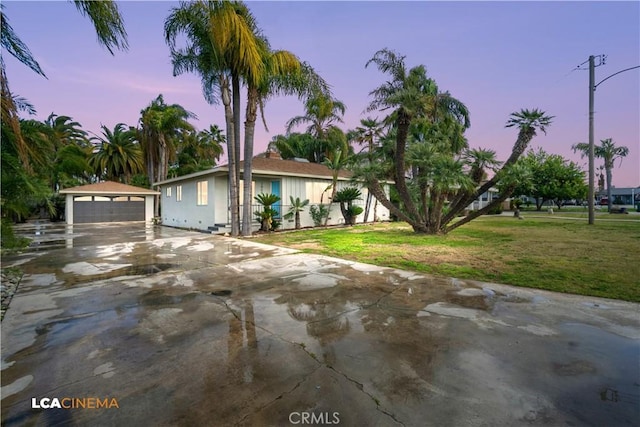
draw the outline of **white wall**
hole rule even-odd
[[[203,176],[175,183],[164,184],[161,189],[161,212],[162,224],[170,226],[205,230],[209,227],[214,226],[216,220],[215,216],[216,212],[215,206],[220,203],[220,196],[216,194],[216,179],[212,176]],[[197,205],[197,193],[196,189],[198,181],[206,181],[208,188],[208,200],[206,205]],[[177,202],[177,186],[182,185],[182,200]],[[171,196],[167,197],[166,191],[167,187],[171,187]],[[222,201],[226,206],[226,199]]]
[[[217,224],[229,224],[227,176],[204,176],[162,186],[161,193],[161,218],[164,225],[202,230]],[[271,181],[280,179],[280,185],[281,209],[282,215],[286,214],[290,205],[290,196],[298,197],[302,200],[311,198],[307,193],[307,183],[314,182],[326,189],[332,180],[315,179],[292,177],[276,177],[254,176],[254,197],[261,193],[271,193]],[[196,182],[205,180],[208,182],[208,205],[199,207],[196,202]],[[328,225],[336,225],[345,223],[338,203],[332,203],[329,218]],[[309,211],[311,202],[301,214],[301,227],[312,227],[314,223]],[[389,211],[378,202],[377,217],[381,220],[389,220]],[[294,220],[282,219],[281,229],[292,229],[296,226]],[[366,188],[361,188],[363,198],[354,203],[364,209],[368,192]],[[347,181],[338,181],[338,191],[354,185]],[[177,193],[176,189],[177,185],[182,185],[182,201],[176,201]],[[323,202],[328,205],[331,189],[324,194]],[[376,199],[372,201],[369,222],[373,221],[373,207]],[[260,225],[254,218],[252,224],[254,230],[258,230]],[[356,218],[358,223],[364,222],[364,212]],[[171,197],[166,197],[166,187],[171,187]],[[252,210],[257,210],[258,206],[253,206]],[[254,199],[253,205],[257,205]]]

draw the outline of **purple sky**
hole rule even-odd
[[[335,97],[347,105],[343,130],[357,126],[369,101],[368,93],[386,79],[377,69],[363,67],[378,49],[390,48],[406,56],[407,66],[424,64],[437,85],[468,105],[472,125],[467,134],[471,146],[495,149],[502,160],[508,156],[518,131],[504,127],[510,113],[525,108],[539,108],[556,117],[548,132],[535,137],[531,146],[562,155],[586,166],[586,160],[571,152],[571,144],[588,141],[588,71],[570,71],[593,55],[607,54],[607,64],[596,69],[596,83],[622,69],[640,65],[640,2],[248,2],[274,49],[287,49],[312,65],[332,86]],[[199,116],[196,125],[200,130],[214,123],[225,129],[222,106],[210,106],[203,100],[199,78],[191,74],[173,78],[168,49],[163,40],[163,24],[174,2],[120,2],[131,49],[112,56],[97,44],[95,33],[89,21],[81,16],[70,2],[25,2],[3,1],[10,24],[36,57],[49,79],[42,78],[4,53],[11,90],[35,105],[40,120],[52,113],[71,116],[87,130],[99,135],[101,123],[112,129],[117,122],[136,125],[140,111],[162,92],[167,103],[178,103]],[[611,138],[631,151],[614,173],[614,186],[640,186],[640,68],[620,74],[602,84],[595,93],[595,140]],[[257,126],[256,153],[263,151],[273,136],[284,132],[286,120],[303,112],[302,103],[295,98],[277,98],[266,103],[266,117],[270,133]]]

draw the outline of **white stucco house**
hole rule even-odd
[[[163,225],[222,233],[230,231],[230,207],[227,164],[206,170],[156,183],[156,187],[161,193],[161,221]],[[327,189],[332,182],[332,171],[324,165],[312,163],[302,160],[284,160],[276,153],[267,153],[253,158],[252,173],[253,196],[263,193],[271,193],[280,197],[281,201],[272,207],[280,212],[278,219],[282,221],[280,229],[291,229],[295,227],[294,221],[281,218],[288,212],[291,196],[309,200],[309,204],[301,214],[301,227],[314,226],[308,207],[322,203],[328,204],[332,191]],[[368,192],[366,187],[351,183],[351,174],[347,171],[339,171],[337,190],[354,185],[362,191],[362,199],[353,203],[364,208]],[[369,214],[368,221],[374,221],[374,204],[376,219],[381,220],[390,220],[389,210],[376,202],[374,197]],[[328,225],[335,225],[345,223],[338,204],[334,202],[331,206]],[[254,217],[253,222],[254,231],[259,228],[259,222]],[[364,212],[356,218],[358,223],[364,222]],[[259,205],[255,202],[252,212],[259,209]],[[243,198],[241,181],[240,198],[241,204]]]

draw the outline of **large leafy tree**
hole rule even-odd
[[[521,180],[514,191],[514,195],[523,195],[535,198],[537,210],[541,210],[544,202],[553,201],[560,209],[564,200],[571,199],[582,199],[586,198],[587,188],[585,181],[585,174],[576,163],[570,161],[557,154],[550,154],[541,149],[536,150],[530,150],[518,161],[530,170],[530,180]]]
[[[519,134],[510,157],[490,180],[482,181],[489,170],[496,169],[497,163],[494,153],[489,150],[469,150],[464,131],[470,126],[469,113],[465,105],[447,92],[440,91],[434,80],[427,77],[425,66],[406,67],[404,57],[388,49],[384,49],[377,52],[367,64],[376,66],[381,71],[389,75],[389,80],[369,93],[373,98],[367,110],[390,112],[384,121],[390,125],[389,133],[394,139],[392,146],[382,144],[366,166],[361,166],[357,172],[367,184],[371,193],[397,217],[409,223],[417,233],[446,233],[487,212],[510,195],[516,184],[514,177],[520,170],[514,164],[539,129],[544,131],[552,119],[538,110],[515,112],[507,123],[507,127],[518,126]],[[501,196],[481,210],[470,213],[458,221],[452,222],[472,201],[498,184],[502,179]],[[394,181],[400,203],[392,203],[382,189],[381,181],[389,178]]]
[[[625,146],[618,146],[613,142],[612,138],[608,138],[600,141],[600,145],[594,146],[594,155],[599,158],[603,159],[606,176],[606,182],[608,202],[608,210],[611,211],[612,207],[612,172],[615,165],[615,161],[619,159],[620,161],[629,154],[629,148]],[[588,156],[589,150],[589,143],[578,143],[573,146],[574,152],[580,151],[583,157]]]
[[[133,174],[140,172],[144,169],[144,164],[142,150],[136,139],[136,134],[134,130],[128,127],[123,123],[119,123],[111,130],[103,124],[102,129],[102,136],[94,138],[96,142],[96,149],[90,159],[90,164],[94,169],[97,176],[113,181],[117,181],[121,180],[128,185]]]

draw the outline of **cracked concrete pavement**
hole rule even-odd
[[[501,285],[434,277],[298,252],[257,243],[155,226],[113,224],[76,226],[28,224],[18,231],[36,238],[31,251],[2,258],[2,267],[18,266],[25,273],[2,323],[2,425],[185,425],[301,425],[305,412],[324,425],[367,426],[636,425],[640,420],[640,304],[560,294]],[[119,408],[33,409],[32,398],[115,398]]]

